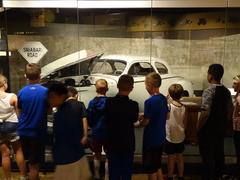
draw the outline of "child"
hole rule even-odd
[[[122,75],[119,79],[117,86],[119,90],[118,94],[114,97],[107,99],[105,107],[106,119],[106,145],[107,155],[109,167],[109,180],[117,180],[122,179],[127,180],[131,180],[133,162],[135,147],[134,122],[138,121],[138,114],[139,112],[138,103],[128,98],[128,96],[132,90],[134,82],[132,77],[128,75]]]
[[[10,146],[11,144],[16,154],[16,161],[20,171],[20,178],[21,180],[28,179],[24,176],[26,176],[26,170],[25,163],[19,136],[17,135],[17,131],[18,119],[16,114],[17,108],[17,98],[16,94],[4,92],[8,89],[7,79],[6,77],[0,74],[0,148],[2,156],[2,168],[6,179],[11,179],[11,169],[10,150]]]
[[[94,158],[93,162],[94,168],[94,178],[96,179],[100,179],[100,172],[99,174],[100,166],[101,153],[105,144],[106,138],[106,129],[104,112],[106,100],[107,98],[106,93],[108,90],[108,85],[107,81],[103,79],[98,79],[100,80],[97,80],[95,85],[97,94],[95,98],[90,101],[87,110],[87,117],[89,124],[90,127],[92,131],[91,138],[92,140],[91,145],[91,149],[94,153]],[[105,166],[105,179],[108,179],[108,168],[107,161],[106,159]]]
[[[203,166],[202,179],[216,179],[220,178],[224,172],[224,139],[226,128],[229,120],[230,123],[232,113],[232,102],[231,95],[229,91],[225,86],[220,83],[222,77],[224,73],[224,67],[220,64],[213,64],[209,66],[207,79],[210,84],[208,88],[204,90],[202,97],[202,109],[199,120],[197,125],[198,129],[198,135],[199,149],[202,160]]]
[[[151,96],[150,98],[145,101],[144,108],[144,121],[142,118],[140,122],[144,126],[146,126],[144,130],[143,141],[143,163],[148,173],[148,180],[163,180],[161,168],[161,162],[163,147],[166,137],[166,128],[165,130],[167,115],[169,111],[166,97],[161,94],[159,90],[161,83],[161,76],[157,73],[153,72],[146,76],[145,85],[146,89]]]
[[[179,84],[173,84],[169,87],[168,91],[171,99],[169,103],[170,109],[169,119],[167,120],[166,125],[166,136],[165,151],[167,155],[168,153],[168,178],[169,180],[173,180],[173,176],[175,163],[175,159],[177,160],[178,174],[178,179],[181,180],[183,179],[184,163],[183,156],[182,154],[184,150],[184,141],[185,135],[184,131],[185,123],[185,108],[182,103],[181,105],[180,99],[183,93],[183,87]]]
[[[238,75],[233,78],[233,88],[236,93],[235,97],[234,98],[234,103],[233,120],[233,128],[234,132],[233,137],[235,148],[237,159],[237,165],[236,174],[237,178],[240,178],[240,75]]]
[[[68,100],[68,91],[66,87],[61,83],[55,83],[48,86],[48,96],[49,104],[53,107],[57,107],[57,111],[54,115],[53,135],[54,139],[53,152],[54,161],[56,165],[54,176],[54,180],[65,180],[66,178],[70,180],[77,180],[81,179],[83,180],[87,180],[91,179],[91,175],[88,162],[85,154],[83,145],[81,143],[82,139],[84,136],[83,123],[82,119],[83,119],[85,113],[83,104],[70,97]]]
[[[26,65],[25,72],[25,77],[29,80],[29,84],[20,90],[18,94],[18,110],[20,114],[19,117],[18,131],[23,149],[24,157],[26,159],[29,161],[29,180],[35,180],[39,178],[39,165],[43,158],[44,152],[44,138],[46,137],[47,121],[47,89],[39,84],[40,80],[41,69],[39,65],[32,63]]]

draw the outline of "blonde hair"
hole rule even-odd
[[[237,81],[240,82],[240,74],[238,75],[237,75],[232,79]]]
[[[160,75],[158,73],[154,72],[151,73],[150,73],[146,76],[146,80],[148,84],[149,83],[152,87],[156,88],[159,88],[161,85],[162,80]]]
[[[108,90],[108,84],[106,80],[104,79],[98,79],[95,84],[96,88],[96,92],[100,94],[106,94],[106,93]]]
[[[41,69],[39,65],[34,63],[30,63],[26,65],[25,70],[26,77],[30,80],[36,80],[40,78],[41,70]]]
[[[5,83],[7,83],[7,79],[4,75],[0,74],[0,87],[4,86]]]

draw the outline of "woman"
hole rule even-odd
[[[19,139],[19,137],[17,134],[17,129],[18,119],[16,114],[17,104],[17,98],[16,94],[4,92],[7,90],[8,86],[6,77],[0,74],[0,149],[2,157],[2,168],[4,173],[5,179],[9,180],[10,178],[11,180],[11,169],[10,150],[10,146],[11,144],[16,154],[16,161],[20,171],[20,179],[22,180],[27,179],[26,176],[26,170],[24,158],[21,146]]]
[[[234,132],[233,136],[235,148],[237,159],[237,175],[239,179],[240,177],[240,75],[238,75],[233,78],[233,88],[236,93],[235,97],[234,98],[234,103],[233,120],[233,128]]]

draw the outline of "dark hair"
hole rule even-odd
[[[122,75],[120,78],[119,78],[117,86],[120,91],[127,91],[132,90],[134,82],[134,81],[133,77],[127,74]]]
[[[78,93],[78,92],[74,87],[70,86],[68,88],[67,86],[68,93],[68,97],[73,97],[77,95]]]
[[[182,96],[184,90],[182,86],[183,85],[177,84],[172,84],[169,88],[168,90],[169,94],[173,100],[179,100]]]
[[[67,97],[68,93],[68,90],[64,84],[60,82],[55,82],[51,84],[48,86],[48,94],[52,92],[53,92],[59,95],[66,95]]]
[[[208,74],[212,75],[213,79],[217,81],[220,81],[224,73],[224,69],[222,65],[220,64],[211,64],[208,69]]]
[[[40,78],[41,70],[41,69],[39,65],[34,63],[30,63],[26,65],[25,70],[26,77],[30,80],[36,80]]]

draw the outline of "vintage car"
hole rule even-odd
[[[133,76],[134,80],[134,88],[129,97],[135,100],[139,103],[140,112],[141,110],[142,112],[144,101],[150,96],[145,89],[144,81],[147,74],[151,72],[156,72],[160,74],[162,78],[162,84],[160,88],[161,93],[167,96],[167,92],[170,85],[174,83],[178,83],[182,85],[185,91],[189,96],[193,96],[193,90],[192,83],[184,78],[180,76],[172,74],[171,70],[166,62],[158,58],[152,57],[143,56],[123,55],[110,55],[104,56],[97,54],[84,54],[82,51],[81,54],[72,54],[64,57],[49,64],[42,68],[42,78],[54,79],[63,81],[68,84],[76,87],[79,92],[79,96],[80,100],[84,102],[87,107],[89,101],[96,95],[94,83],[99,79],[104,79],[108,81],[109,87],[108,96],[112,96],[116,95],[117,91],[117,84],[119,77],[123,74],[128,74]]]

